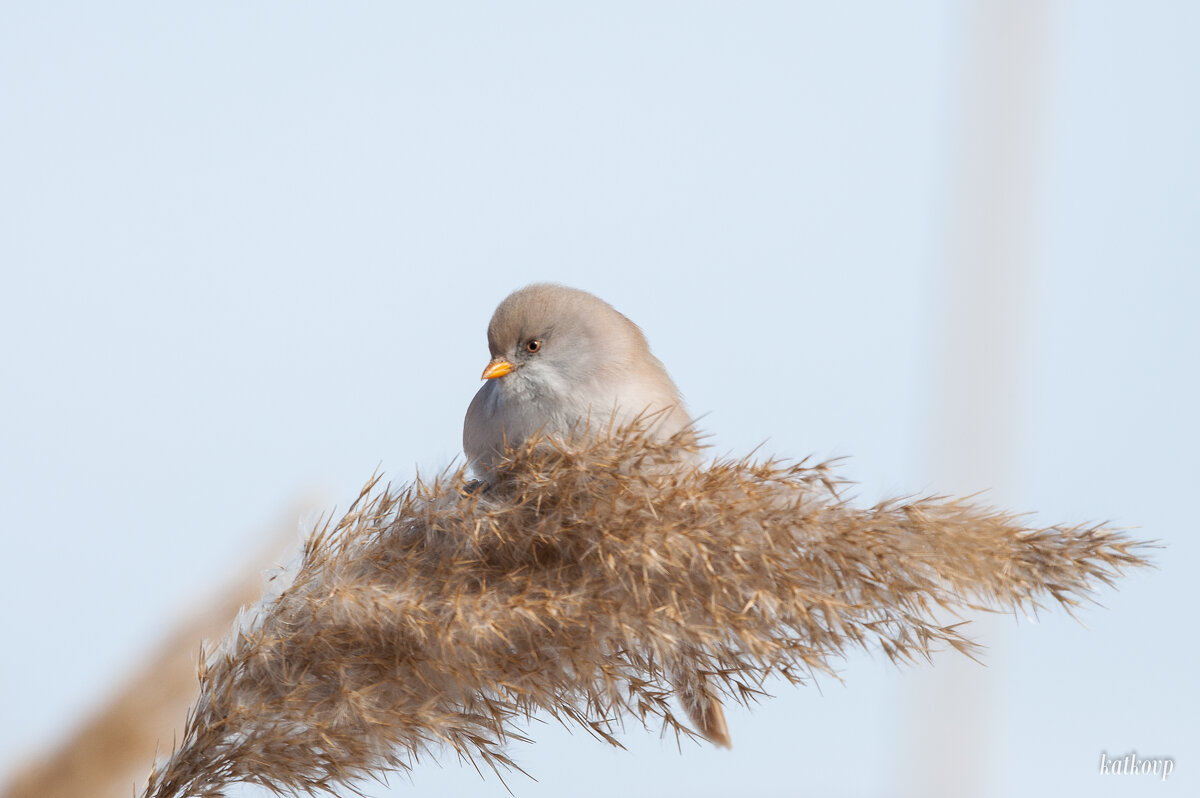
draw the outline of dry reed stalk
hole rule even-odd
[[[239,780],[297,793],[331,792],[384,769],[411,768],[418,755],[440,745],[495,769],[516,767],[503,749],[508,740],[524,740],[513,723],[541,711],[618,746],[614,731],[627,718],[690,735],[668,701],[689,686],[671,684],[671,673],[704,673],[727,696],[746,703],[773,674],[799,683],[816,672],[832,672],[833,662],[852,647],[881,647],[894,661],[912,661],[946,645],[969,652],[971,644],[957,628],[932,621],[935,608],[1035,609],[1046,595],[1071,608],[1098,582],[1110,584],[1123,568],[1145,564],[1139,543],[1103,526],[1027,529],[1013,516],[942,498],[887,502],[862,510],[843,501],[828,467],[739,460],[681,469],[677,464],[699,446],[690,433],[663,444],[629,429],[584,445],[527,444],[503,462],[498,482],[486,490],[464,490],[462,470],[397,491],[370,481],[353,507],[335,526],[327,523],[309,539],[293,581],[276,597],[266,600],[201,668],[201,693],[179,748],[151,777],[145,796],[214,796]]]
[[[269,545],[251,559],[241,573],[199,613],[183,620],[160,646],[96,711],[86,718],[57,745],[23,765],[0,789],[1,798],[128,798],[145,776],[146,765],[154,760],[164,740],[172,740],[175,730],[182,727],[197,693],[195,670],[196,651],[203,640],[222,636],[244,606],[262,596],[262,570],[276,561],[296,535],[294,519],[302,513],[300,504],[284,517],[291,519],[271,534]]]

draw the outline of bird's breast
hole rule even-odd
[[[530,379],[520,372],[486,382],[470,404],[464,424],[464,450],[470,460],[485,469],[493,458],[507,446],[518,446],[535,434],[559,437],[588,434],[632,423],[640,418],[647,419],[655,437],[668,437],[688,425],[690,420],[670,379],[647,379],[640,375],[630,375],[626,378],[586,380],[566,385]]]

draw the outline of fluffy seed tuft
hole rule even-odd
[[[869,508],[855,508],[839,497],[840,484],[828,466],[725,459],[704,467],[678,467],[700,448],[690,431],[664,443],[628,428],[578,446],[532,441],[506,455],[490,488],[465,488],[461,469],[397,491],[373,478],[344,517],[313,532],[291,585],[263,603],[206,661],[200,673],[201,690],[178,748],[150,777],[146,797],[217,796],[238,780],[298,794],[332,792],[385,769],[412,769],[419,755],[447,748],[480,767],[501,771],[517,767],[505,752],[522,719],[540,711],[613,745],[626,719],[692,736],[670,703],[688,688],[671,682],[672,673],[708,674],[709,684],[736,702],[755,700],[766,678],[780,675],[797,684],[826,671],[850,648],[881,648],[894,662],[915,662],[944,647],[973,652],[960,626],[933,621],[936,609],[1036,610],[1047,597],[1070,608],[1129,567],[1146,565],[1145,545],[1103,525],[1029,529],[1011,515],[940,497],[884,502]]]

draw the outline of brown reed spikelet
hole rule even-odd
[[[261,606],[201,668],[201,692],[177,751],[151,775],[145,796],[219,795],[230,782],[246,781],[297,793],[329,792],[384,769],[410,768],[419,754],[441,746],[496,769],[517,767],[503,749],[508,740],[523,740],[514,722],[541,711],[618,746],[614,726],[629,718],[693,734],[673,713],[669,700],[690,688],[670,681],[674,673],[700,674],[726,695],[745,703],[772,674],[797,682],[832,665],[849,647],[880,647],[895,661],[915,660],[944,645],[971,650],[960,629],[933,621],[935,608],[1035,609],[1046,595],[1070,608],[1098,582],[1107,584],[1126,567],[1144,565],[1141,544],[1103,526],[1026,529],[1012,516],[941,498],[886,502],[863,510],[843,501],[829,467],[742,459],[680,469],[678,463],[699,447],[691,432],[657,443],[634,428],[575,445],[530,442],[507,457],[490,487],[466,490],[461,469],[396,492],[371,480],[347,515],[311,536],[291,585]]]

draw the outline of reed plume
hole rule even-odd
[[[960,625],[935,622],[937,608],[1036,609],[1048,598],[1069,608],[1129,567],[1144,565],[1143,544],[1104,526],[1028,528],[1015,516],[936,496],[856,508],[841,497],[841,484],[828,466],[739,459],[679,468],[700,446],[691,431],[658,443],[634,427],[576,445],[532,441],[505,456],[488,488],[465,488],[462,469],[396,491],[373,478],[340,521],[325,523],[308,539],[291,583],[259,605],[200,667],[201,690],[178,749],[150,778],[145,797],[218,796],[230,782],[245,781],[292,793],[332,792],[382,770],[412,768],[420,754],[443,748],[493,770],[515,768],[505,745],[524,738],[516,725],[534,713],[544,713],[613,744],[626,719],[691,736],[670,702],[693,686],[672,683],[673,674],[698,673],[727,697],[747,703],[773,675],[798,683],[832,667],[851,647],[880,648],[896,662],[916,660],[947,646],[971,652]]]

